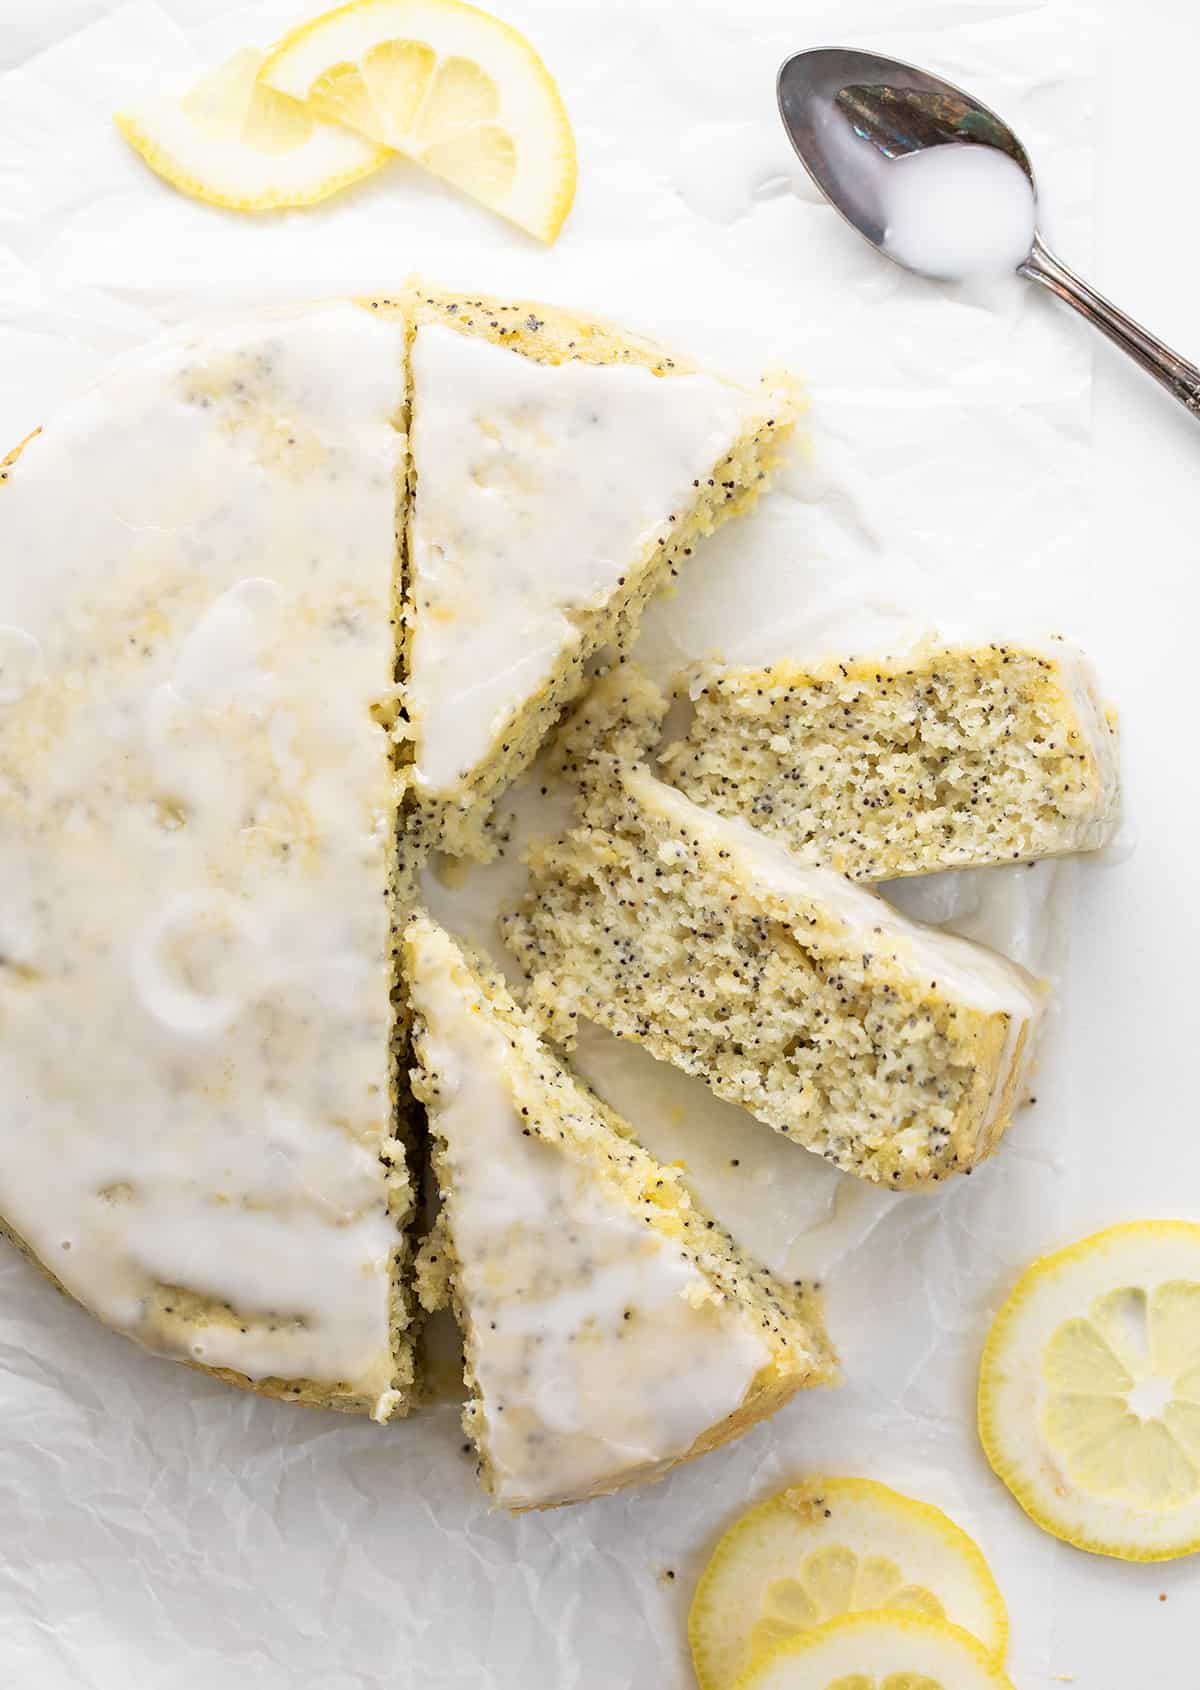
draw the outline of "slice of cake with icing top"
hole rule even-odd
[[[707,1082],[711,1089],[848,1172],[896,1187],[923,1185],[971,1168],[991,1153],[1024,1095],[1044,991],[1025,971],[980,946],[909,921],[881,898],[826,868],[804,866],[782,846],[741,822],[703,810],[638,764],[594,750],[584,772],[579,825],[562,838],[531,847],[532,891],[506,926],[507,937],[532,983],[532,1005],[566,1040],[580,1014]],[[640,722],[621,713],[623,689],[615,687],[611,744],[636,740]]]
[[[747,1257],[692,1200],[677,1171],[659,1164],[636,1143],[630,1129],[560,1064],[490,967],[468,959],[449,935],[420,911],[406,928],[404,948],[416,1027],[416,1088],[426,1101],[443,1206],[433,1245],[426,1249],[426,1281],[436,1298],[446,1284],[464,1334],[467,1376],[472,1395],[463,1421],[478,1450],[482,1476],[495,1501],[510,1509],[544,1507],[596,1496],[652,1477],[739,1434],[805,1386],[828,1380],[834,1365],[812,1293],[781,1283]]]
[[[0,1210],[7,1230],[64,1289],[107,1323],[152,1348],[273,1395],[386,1417],[408,1403],[413,1356],[403,1233],[412,1200],[403,1144],[396,1138],[399,1020],[392,1010],[398,777],[393,758],[396,504],[404,457],[405,325],[391,312],[335,303],[153,345],[61,412],[7,465],[0,491]]]
[[[414,490],[407,536],[406,706],[413,738],[414,784],[430,837],[459,852],[488,855],[484,826],[498,796],[529,763],[564,705],[581,690],[585,662],[603,645],[628,643],[649,597],[683,566],[698,539],[757,495],[795,413],[787,394],[767,385],[753,392],[694,370],[633,336],[550,308],[415,290],[412,307],[416,323],[411,351]]]
[[[1037,859],[1100,848],[1111,839],[1118,822],[1118,754],[1115,718],[1100,702],[1094,674],[1082,653],[1058,638],[1038,644],[930,645],[900,656],[834,657],[814,665],[780,663],[768,668],[721,667],[701,674],[690,688],[695,708],[688,734],[660,755],[666,778],[698,803],[725,815],[743,818],[797,852],[807,862],[828,864],[854,879],[876,881],[949,869]]]

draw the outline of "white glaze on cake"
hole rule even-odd
[[[523,1117],[514,1096],[514,1071],[522,1060],[471,980],[449,935],[424,918],[409,924],[406,946],[414,1011],[420,1019],[419,1051],[425,1071],[437,1075],[438,1096],[430,1105],[431,1126],[440,1139],[445,1214],[456,1260],[456,1301],[467,1326],[466,1349],[485,1424],[481,1439],[496,1500],[511,1509],[567,1500],[614,1486],[634,1472],[643,1477],[686,1454],[701,1435],[736,1411],[772,1355],[749,1315],[721,1295],[685,1256],[682,1244],[647,1226],[596,1167],[559,1136],[555,1119]]]
[[[677,512],[693,503],[697,486],[762,408],[752,394],[703,374],[658,375],[636,364],[542,363],[439,325],[423,325],[413,338],[413,446],[417,488],[411,538],[414,610],[407,698],[415,735],[417,788],[429,797],[456,796],[470,772],[483,762],[512,712],[544,687],[561,654],[580,642],[573,618],[620,593]]]
[[[71,1292],[104,1320],[155,1347],[248,1375],[344,1383],[389,1412],[389,1259],[398,1240],[379,1154],[389,1136],[389,888],[395,800],[387,737],[371,710],[392,695],[395,483],[402,438],[393,425],[403,399],[403,328],[349,304],[331,304],[152,347],[64,411],[22,451],[0,495],[0,1213]],[[230,1307],[234,1313],[187,1323],[162,1287]]]

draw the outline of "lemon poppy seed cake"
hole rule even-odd
[[[428,846],[451,835],[430,830],[421,759],[457,730],[450,694],[475,672],[494,703],[486,650],[465,651],[454,678],[419,660],[420,618],[437,595],[419,560],[455,552],[459,471],[537,520],[542,489],[527,503],[523,433],[592,467],[593,454],[571,442],[582,409],[619,436],[633,412],[581,386],[547,401],[523,385],[527,372],[638,380],[669,459],[669,505],[684,462],[731,473],[690,479],[680,507],[650,521],[658,483],[634,485],[635,534],[656,533],[603,608],[570,606],[563,663],[544,647],[552,678],[520,687],[521,755],[479,743],[502,767],[482,801],[454,799],[462,840],[481,848],[483,815],[569,693],[591,638],[628,636],[646,593],[689,552],[691,537],[752,496],[790,421],[788,406],[697,376],[629,335],[551,308],[436,294],[415,286],[386,299],[324,304],[169,339],[128,360],[0,465],[0,594],[0,1227],[65,1292],[142,1345],[244,1387],[385,1419],[410,1407],[416,1389],[412,1171],[425,1146],[408,1082],[411,1012],[399,936]],[[767,1339],[772,1362],[722,1421],[696,1430],[695,1448],[708,1447],[788,1393],[808,1367]],[[477,417],[481,392],[506,444],[497,458],[457,458],[439,483],[437,430],[462,402]],[[415,461],[408,444],[415,413],[436,449]],[[511,658],[514,623],[500,606],[501,663]],[[566,410],[568,446],[553,432]]]
[[[404,947],[415,1021],[416,1088],[427,1104],[443,1206],[437,1230],[423,1254],[425,1297],[435,1303],[449,1295],[463,1331],[470,1399],[463,1422],[477,1447],[484,1481],[496,1501],[513,1510],[576,1501],[652,1477],[744,1431],[803,1387],[830,1379],[834,1365],[813,1292],[781,1283],[747,1257],[692,1200],[677,1171],[659,1164],[636,1143],[630,1130],[552,1055],[494,970],[472,958],[422,911],[406,928]]]
[[[8,462],[0,492],[0,1206],[6,1228],[72,1297],[142,1344],[269,1393],[385,1417],[406,1407],[413,1379],[404,1233],[412,1198],[402,1134],[392,951],[400,884],[394,848],[399,782],[393,759],[396,505],[404,467],[405,326],[392,311],[333,303],[152,345],[64,410]]]
[[[701,676],[693,686],[694,714],[688,734],[660,755],[666,778],[698,803],[728,816],[740,816],[792,848],[807,862],[823,862],[854,878],[875,881],[948,869],[1033,859],[1099,848],[1110,840],[1118,820],[1118,760],[1115,721],[1098,700],[1094,677],[1083,655],[1059,639],[1043,645],[930,646],[904,656],[831,659],[813,667],[721,668]]]
[[[506,937],[531,982],[532,1004],[559,1037],[568,1041],[580,1015],[706,1081],[716,1095],[733,1102],[846,1171],[898,1187],[917,1186],[972,1167],[992,1152],[1025,1092],[1044,991],[1025,971],[983,947],[907,920],[882,898],[825,867],[810,867],[744,822],[702,809],[640,764],[593,750],[579,800],[579,827],[530,847],[531,892],[505,923]],[[609,744],[618,746],[641,726],[620,715],[620,689]]]
[[[756,497],[795,417],[789,392],[767,384],[754,392],[707,375],[620,329],[549,307],[438,293],[417,287],[412,295],[412,496],[407,530],[406,705],[412,742],[414,790],[425,837],[463,854],[489,855],[485,826],[498,796],[528,766],[564,706],[580,692],[587,660],[602,646],[628,644],[649,598],[682,567],[699,539]]]

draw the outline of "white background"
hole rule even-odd
[[[1009,871],[915,894],[930,917],[949,916],[1061,976],[1037,1100],[987,1170],[937,1197],[884,1202],[671,1078],[590,1040],[583,1064],[662,1153],[686,1154],[700,1190],[778,1268],[823,1271],[848,1381],[644,1494],[515,1522],[485,1513],[449,1409],[383,1431],[240,1396],[139,1353],[54,1297],[20,1261],[0,1260],[0,1669],[15,1686],[174,1690],[244,1686],[681,1690],[689,1681],[680,1638],[690,1585],[717,1530],[745,1503],[806,1467],[865,1472],[941,1503],[981,1539],[1010,1602],[1017,1690],[1068,1678],[1083,1690],[1178,1690],[1194,1672],[1200,1569],[1112,1565],[1056,1546],[1025,1522],[979,1456],[970,1419],[973,1375],[988,1317],[1028,1256],[1119,1218],[1200,1212],[1200,1151],[1191,1078],[1199,1026],[1190,987],[1200,908],[1189,858],[1198,814],[1191,626],[1200,498],[1198,425],[1051,302],[1019,284],[967,297],[898,276],[815,204],[776,128],[769,76],[785,50],[847,37],[941,68],[1010,114],[1039,165],[1049,235],[1106,291],[1181,348],[1200,354],[1189,82],[1200,26],[1184,0],[1117,0],[1115,14],[1061,0],[743,0],[743,4],[515,0],[501,10],[529,31],[559,76],[582,143],[580,198],[559,246],[544,253],[420,181],[382,178],[324,211],[252,225],[173,197],[126,155],[106,114],[154,80],[269,36],[311,6],[187,0],[119,9],[95,0],[8,0],[0,41],[0,326],[0,440],[15,440],[113,355],[166,323],[261,297],[395,286],[410,270],[605,311],[735,369],[785,361],[811,378],[810,445],[759,512],[700,556],[688,595],[653,616],[647,655],[661,667],[722,644],[729,656],[767,655],[931,627],[1058,628],[1089,648],[1122,712],[1125,779],[1138,845],[1125,860],[1068,871]]]
[[[1095,354],[1090,510],[1095,588],[1123,617],[1124,635],[1098,656],[1120,666],[1125,779],[1139,839],[1129,862],[1083,884],[1075,913],[1068,987],[1073,1005],[1065,1052],[1077,1084],[1063,1187],[1062,1235],[1071,1237],[1118,1218],[1157,1213],[1195,1219],[1200,1215],[1200,1139],[1188,1081],[1200,1023],[1189,997],[1180,949],[1200,933],[1200,896],[1188,866],[1186,837],[1200,812],[1200,778],[1186,742],[1195,714],[1186,693],[1197,666],[1189,648],[1200,558],[1200,440],[1197,425],[1102,343]],[[1193,63],[1200,46],[1200,14],[1184,0],[1118,1],[1097,90],[1096,284],[1173,345],[1200,361],[1200,322],[1188,277],[1200,260],[1200,225],[1183,210],[1191,117],[1162,93],[1164,63]],[[1053,1673],[1070,1673],[1084,1690],[1164,1689],[1195,1677],[1200,1567],[1188,1560],[1155,1569],[1095,1561],[1062,1549],[1054,1557]]]

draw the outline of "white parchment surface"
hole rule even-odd
[[[684,592],[649,614],[640,654],[660,677],[692,657],[766,658],[943,633],[1078,632],[1090,590],[1086,506],[1089,347],[1080,325],[1018,280],[965,291],[906,276],[871,252],[815,197],[774,115],[773,73],[789,50],[839,40],[925,63],[981,94],[1012,121],[1038,164],[1046,229],[1075,261],[1086,262],[1091,170],[1088,25],[1062,0],[502,0],[501,13],[530,34],[561,83],[581,146],[579,199],[559,244],[547,252],[399,164],[323,208],[251,221],[179,198],[145,170],[110,126],[112,107],[280,31],[317,5],[206,0],[7,0],[0,39],[0,443],[13,443],[118,354],[168,323],[285,298],[394,288],[413,270],[448,284],[542,297],[615,317],[736,375],[784,364],[807,377],[811,401],[804,443],[760,508],[698,552]],[[846,1384],[803,1397],[744,1439],[639,1494],[516,1521],[487,1512],[451,1405],[385,1428],[246,1397],[141,1352],[62,1301],[13,1253],[0,1255],[0,1677],[42,1690],[358,1689],[685,1690],[685,1606],[712,1539],[740,1508],[792,1475],[816,1468],[870,1475],[939,1503],[979,1538],[1010,1601],[1016,1684],[1043,1681],[1054,1597],[1052,1552],[988,1473],[973,1432],[973,1381],[986,1324],[1020,1264],[1052,1243],[1073,1105],[1059,1007],[1046,1039],[1036,1096],[991,1165],[933,1196],[884,1194],[847,1179],[674,1073],[596,1033],[584,1038],[580,1066],[661,1155],[683,1159],[706,1202],[780,1272],[822,1276]],[[903,903],[1055,974],[1070,938],[1070,881],[1107,868],[1044,865],[944,877],[905,888]],[[445,916],[493,944],[489,914],[522,875],[511,858],[434,898]]]

